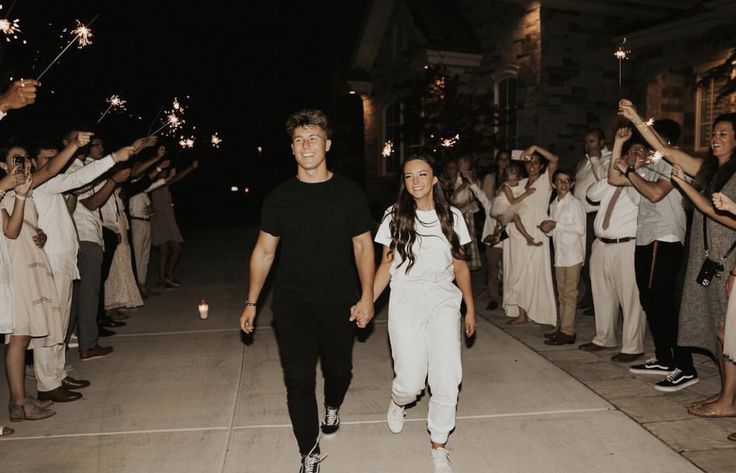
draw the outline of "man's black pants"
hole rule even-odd
[[[641,304],[646,313],[648,323],[654,340],[656,357],[659,362],[676,367],[687,373],[695,373],[692,357],[690,350],[677,346],[677,339],[679,315],[674,292],[679,269],[682,262],[684,249],[682,244],[678,242],[672,242],[654,241],[648,245],[636,246],[635,255],[635,267],[637,284],[639,291]]]
[[[318,407],[316,399],[316,366],[319,358],[324,378],[324,401],[326,405],[337,408],[341,406],[352,377],[353,323],[349,321],[350,311],[350,304],[310,304],[299,301],[281,299],[273,303],[274,321],[287,391],[287,401],[289,413],[295,435],[302,455],[309,453],[317,441],[319,429]]]

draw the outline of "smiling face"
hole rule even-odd
[[[559,199],[564,198],[570,191],[572,187],[573,183],[573,177],[563,172],[559,172],[555,177],[554,182],[554,186],[557,191]]]
[[[326,133],[321,127],[311,125],[295,128],[292,134],[292,141],[291,148],[299,167],[305,170],[314,170],[325,164],[326,154],[329,150],[331,146],[331,140],[328,139]]]
[[[531,182],[540,175],[542,167],[541,161],[539,155],[533,154],[530,159],[526,164],[526,170]]]
[[[438,181],[437,177],[435,176],[431,167],[428,163],[420,159],[413,159],[405,163],[403,175],[403,183],[408,192],[416,201],[425,198],[433,199],[433,187]]]
[[[711,138],[711,148],[715,157],[721,159],[726,159],[731,156],[736,145],[736,138],[732,123],[728,121],[723,121],[715,123]]]

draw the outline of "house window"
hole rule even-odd
[[[725,77],[712,80],[697,89],[696,100],[696,121],[695,144],[695,150],[703,152],[708,150],[710,146],[710,141],[713,122],[718,115],[726,113],[736,112],[736,92],[718,99],[719,92],[724,86],[728,79]],[[731,73],[731,78],[736,78],[736,68]]]
[[[498,130],[499,146],[508,149],[513,149],[517,147],[517,111],[518,107],[517,94],[517,84],[518,82],[516,77],[506,77],[496,83],[496,104],[498,108]]]
[[[398,174],[403,161],[404,145],[403,141],[402,130],[404,122],[403,111],[403,104],[399,101],[395,101],[384,109],[384,134],[384,144],[390,141],[392,145],[393,152],[388,156],[381,156],[383,165],[379,167],[382,176]]]

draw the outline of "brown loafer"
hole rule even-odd
[[[543,336],[547,339],[552,339],[558,337],[561,332],[562,331],[556,330],[558,331],[547,333],[546,332]]]
[[[81,389],[89,386],[90,382],[86,380],[79,379],[75,379],[70,377],[67,377],[62,380],[62,387],[63,387],[69,390],[77,389]]]
[[[70,402],[78,400],[82,398],[82,394],[74,391],[70,391],[63,387],[59,387],[55,389],[50,391],[38,391],[38,400],[44,400],[51,401],[57,403]]]
[[[97,345],[91,349],[86,351],[80,352],[80,361],[87,361],[93,359],[100,358],[109,355],[113,351],[113,347],[104,347]]]
[[[622,363],[630,363],[642,357],[645,353],[633,354],[619,353],[612,356],[611,359],[612,361]]]
[[[545,345],[551,345],[556,346],[568,344],[574,344],[576,340],[576,334],[570,335],[566,334],[560,331],[557,336],[544,341]]]
[[[589,352],[595,352],[604,350],[608,349],[607,347],[601,346],[591,342],[590,343],[586,343],[579,346],[578,348],[581,350]]]

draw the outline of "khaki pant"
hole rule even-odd
[[[582,264],[578,264],[573,266],[563,267],[555,267],[555,274],[557,287],[560,324],[560,331],[567,335],[575,335],[575,322],[578,291],[578,286]]]
[[[34,355],[34,369],[37,382],[37,387],[38,391],[51,391],[61,386],[62,380],[66,377],[65,366],[66,361],[64,344],[47,347],[34,347],[33,351]],[[60,308],[61,324],[62,329],[68,330],[71,309],[72,291],[73,281],[69,275],[57,272],[53,272],[53,276],[59,299]]]
[[[499,292],[500,280],[499,278],[500,266],[503,259],[503,248],[487,247],[485,250],[485,257],[487,266],[486,271],[487,288],[490,300],[501,304],[502,301]]]
[[[640,304],[639,293],[635,277],[634,253],[635,247],[634,239],[624,243],[606,244],[597,239],[593,244],[590,263],[590,273],[595,313],[596,333],[593,343],[605,347],[614,347],[618,345],[616,334],[620,307],[623,313],[623,321],[621,353],[628,354],[639,354],[644,352],[645,316]]]

